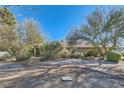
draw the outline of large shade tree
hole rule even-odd
[[[16,27],[16,31],[19,41],[22,43],[24,43],[31,46],[37,45],[43,43],[43,39],[44,41],[43,36],[41,32],[41,29],[39,25],[35,20],[29,19],[27,20],[26,20],[23,22],[18,24],[17,29]]]
[[[40,32],[40,28],[38,24],[35,20],[31,20],[29,19],[25,21],[24,21],[21,23],[16,23],[16,20],[14,16],[8,8],[4,7],[2,8],[1,6],[0,11],[0,50],[7,51],[12,55],[14,56],[25,47],[31,48],[35,45],[41,44],[43,42],[43,38]]]
[[[40,45],[42,45],[44,41],[43,34],[42,35],[41,31],[39,24],[34,20],[30,19],[27,20],[26,20],[23,22],[18,24],[16,29],[16,33],[18,40],[19,45],[18,43],[17,48],[19,50],[20,50],[24,47],[22,46],[28,46],[29,48],[33,48],[34,49],[34,53],[36,57],[36,48]]]
[[[120,7],[115,7],[117,8],[106,8],[102,9],[104,8],[97,9],[90,14],[86,17],[87,21],[87,22],[81,25],[80,28],[74,29],[67,35],[66,39],[69,44],[75,44],[78,40],[83,41],[83,40],[87,41],[91,44],[102,54],[104,54],[113,49],[118,45],[119,42],[120,44],[120,40],[122,40],[124,36],[124,9]]]
[[[0,50],[8,51],[9,53],[13,55],[13,54],[12,50],[15,44],[17,39],[16,34],[14,30],[14,29],[16,25],[16,20],[14,16],[10,11],[8,8],[4,8],[0,7]]]
[[[15,47],[17,39],[16,34],[14,31],[9,28],[9,26],[4,24],[5,25],[1,24],[0,25],[0,50],[4,51],[8,51],[11,55],[15,55],[13,53],[13,48]]]

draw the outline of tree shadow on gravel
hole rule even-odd
[[[124,87],[124,75],[119,73],[123,73],[123,71],[114,70],[114,72],[112,72],[115,67],[103,67],[99,65],[95,66],[87,66],[80,64],[72,64],[52,65],[46,64],[48,65],[42,65],[32,68],[30,68],[31,71],[39,69],[43,69],[43,71],[37,75],[33,75],[35,74],[33,73],[30,75],[26,75],[15,78],[10,79],[8,80],[0,81],[0,85],[1,87],[12,88],[33,88],[38,87],[45,88],[49,87],[50,88],[57,88],[55,87],[65,88],[72,87],[70,88],[79,87],[95,87],[95,85],[97,85],[97,82],[99,86],[96,86],[97,87],[115,87],[115,86],[113,86],[116,83],[114,81],[113,84],[113,85],[109,85],[109,84],[113,82],[111,82],[109,83],[109,80],[111,80],[119,82],[120,86],[117,86],[116,87],[119,87],[121,86]],[[74,79],[71,81],[67,82],[63,82],[60,78],[64,76],[70,76]],[[2,66],[4,67],[0,67],[0,68],[4,68],[8,66],[4,65]],[[103,84],[107,82],[108,86]],[[101,84],[98,82],[105,82]],[[10,64],[8,65],[14,65],[12,64],[14,63]],[[23,70],[26,71],[27,69]],[[93,78],[93,80],[91,79]],[[46,69],[48,70],[45,70]],[[116,73],[118,74],[115,74]],[[91,81],[92,80],[92,83]]]

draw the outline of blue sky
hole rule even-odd
[[[47,6],[43,5],[45,6],[40,5],[42,6],[23,6],[20,8],[14,8],[16,7],[11,8],[11,10],[15,15],[18,22],[22,21],[26,18],[32,18],[37,21],[38,21],[41,26],[42,30],[42,31],[50,41],[59,40],[63,40],[71,29],[77,27],[79,27],[81,23],[87,22],[86,21],[86,16],[92,11],[99,6],[85,6],[87,5],[77,6]],[[32,10],[33,10],[33,12],[29,11]]]

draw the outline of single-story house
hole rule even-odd
[[[92,50],[96,48],[93,46],[93,45],[86,41],[80,42],[82,43],[77,43],[77,44],[73,46],[69,46],[67,43],[67,41],[63,41],[65,40],[59,42],[63,45],[62,46],[68,49],[73,48],[71,47],[75,47],[77,50],[78,51],[84,51],[82,52]],[[117,50],[121,51],[124,50],[124,46],[119,46]],[[103,47],[99,46],[99,48],[102,48],[100,49],[104,51]],[[111,47],[106,47],[109,49]]]

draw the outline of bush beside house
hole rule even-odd
[[[51,59],[49,60],[57,58],[59,54],[59,53],[63,48],[59,42],[55,41],[53,42],[47,43],[41,46],[40,51],[40,55],[42,59],[40,60],[46,60]]]
[[[17,61],[21,61],[25,60],[30,59],[30,58],[32,55],[31,49],[27,46],[23,46],[23,48],[18,51],[16,51],[16,53],[15,57]]]
[[[121,60],[122,56],[120,52],[116,51],[111,51],[107,53],[106,56],[106,57],[108,61],[119,62],[117,61]]]

